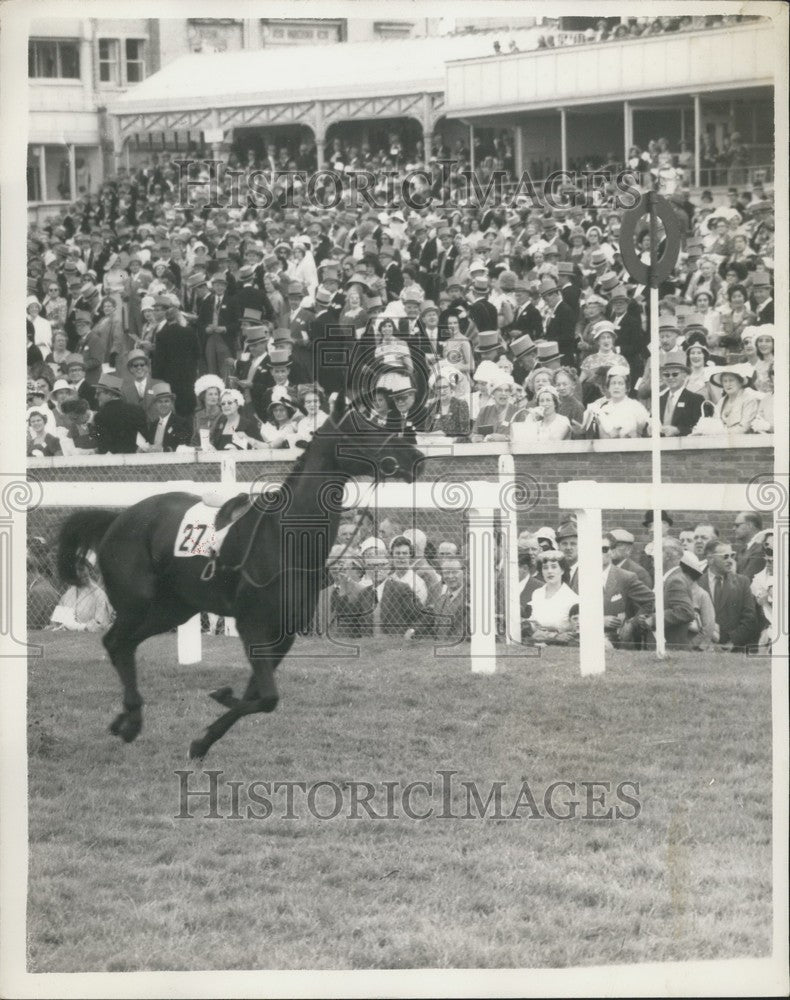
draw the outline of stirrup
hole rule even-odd
[[[216,571],[216,565],[217,561],[216,556],[211,556],[202,571],[200,577],[201,581],[208,582],[213,579]]]

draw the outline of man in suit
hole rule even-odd
[[[111,345],[109,329],[102,327],[93,327],[90,314],[79,310],[75,316],[75,325],[78,341],[75,352],[83,357],[85,365],[85,377],[87,382],[92,385],[96,384],[103,371],[103,365],[109,362]]]
[[[121,396],[123,401],[138,406],[144,411],[146,418],[150,420],[154,414],[154,406],[156,398],[152,390],[156,383],[151,379],[148,355],[140,349],[134,349],[128,355],[126,364],[127,372],[122,381]]]
[[[575,521],[568,521],[559,526],[556,537],[558,547],[565,557],[568,579],[568,586],[578,594],[579,590],[578,569],[578,530]]]
[[[403,288],[404,281],[403,274],[400,264],[396,259],[396,250],[391,246],[386,244],[381,247],[379,255],[384,271],[384,278],[387,298],[388,302],[397,300]]]
[[[255,283],[255,269],[252,265],[244,264],[238,272],[238,282],[231,302],[235,317],[241,317],[246,309],[253,309],[258,311],[268,322],[272,322],[274,318],[274,311],[268,295]]]
[[[457,558],[446,558],[441,565],[442,587],[441,593],[434,606],[434,636],[438,639],[455,639],[468,638],[469,633],[468,614],[468,602],[465,584],[463,562]]]
[[[248,392],[253,412],[262,420],[268,420],[267,407],[270,400],[266,393],[275,385],[268,362],[269,358],[267,347],[271,333],[271,326],[267,323],[244,327],[245,347],[244,354],[249,355],[237,361],[235,381],[231,384],[244,392]]]
[[[109,374],[103,374],[96,386],[98,409],[94,418],[94,422],[99,454],[135,454],[138,448],[138,435],[144,438],[147,426],[144,413],[139,406],[121,400],[121,379]]]
[[[755,271],[752,276],[752,297],[751,304],[756,316],[755,325],[759,326],[774,323],[774,303],[769,274],[764,271]]]
[[[489,300],[489,278],[482,274],[476,274],[472,284],[472,299],[468,309],[469,316],[475,324],[478,332],[498,331],[498,313],[496,308]]]
[[[540,293],[547,307],[548,315],[545,331],[545,339],[556,342],[562,357],[562,363],[569,366],[576,367],[577,361],[576,336],[575,332],[576,318],[571,307],[562,298],[560,290],[555,279],[548,277],[541,282]]]
[[[98,406],[96,387],[86,381],[86,367],[84,359],[78,354],[72,354],[67,356],[62,366],[65,371],[66,378],[72,390],[76,393],[77,397],[87,401],[91,410],[96,410]]]
[[[664,593],[664,634],[667,649],[690,649],[695,636],[691,629],[696,620],[695,603],[690,578],[679,568],[683,550],[679,540],[671,538],[664,538],[662,546],[664,569],[663,587]]]
[[[194,383],[197,378],[200,353],[198,337],[194,328],[182,319],[177,298],[168,296],[158,296],[155,301],[155,317],[160,318],[160,325],[155,333],[155,346],[152,358],[152,375],[156,380],[167,382],[172,388],[176,398],[176,411],[180,416],[191,417],[195,409]]]
[[[735,532],[735,545],[737,550],[736,561],[736,572],[740,575],[746,576],[751,581],[755,575],[763,570],[766,564],[761,540],[757,542],[753,542],[755,535],[762,530],[762,517],[754,511],[745,511],[737,514],[734,524]]]
[[[645,568],[630,557],[635,541],[635,537],[625,529],[617,528],[609,532],[607,536],[611,539],[610,546],[610,552],[612,563],[619,568],[636,574],[645,586],[652,587],[652,582],[649,574]]]
[[[644,374],[645,359],[648,355],[649,339],[642,326],[639,310],[630,308],[634,301],[629,299],[624,285],[617,285],[610,294],[607,315],[615,327],[619,351],[630,364],[632,386]]]
[[[148,445],[144,450],[150,452],[174,452],[179,445],[188,445],[192,436],[192,422],[187,418],[176,415],[173,408],[175,397],[168,383],[159,382],[153,388],[152,393],[155,401],[153,414],[148,421],[145,437]]]
[[[212,292],[200,302],[197,315],[197,330],[208,373],[224,376],[227,360],[235,356],[237,347],[238,317],[233,297],[228,294],[228,282],[224,273],[217,273],[212,276],[210,284]]]
[[[537,307],[533,304],[529,295],[529,286],[524,280],[518,280],[515,285],[516,309],[512,323],[503,332],[510,333],[513,340],[520,335],[527,334],[534,339],[540,339],[543,335],[543,319]]]
[[[714,539],[705,546],[705,555],[707,562],[707,572],[703,574],[699,581],[700,586],[707,590],[712,598],[720,635],[720,643],[716,648],[726,651],[743,652],[758,641],[760,630],[760,622],[755,599],[751,591],[749,578],[735,573],[735,554],[731,546],[724,542]]]
[[[652,591],[641,581],[637,575],[614,565],[611,559],[612,536],[607,534],[603,536],[602,544],[604,629],[606,637],[614,647],[623,644],[641,644],[642,637],[647,627],[649,617],[654,611],[654,597]]]
[[[703,397],[685,388],[684,381],[688,371],[687,359],[683,351],[673,351],[661,356],[661,375],[666,387],[659,395],[659,406],[662,435],[668,437],[689,435],[700,419],[702,411]]]

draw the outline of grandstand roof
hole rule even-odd
[[[231,107],[353,97],[370,97],[444,91],[446,61],[493,54],[493,42],[499,39],[504,50],[513,38],[522,50],[535,48],[538,31],[529,29],[399,40],[269,48],[213,54],[192,54],[179,58],[119,97],[108,110],[118,114],[154,111]]]

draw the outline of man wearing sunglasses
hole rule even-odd
[[[659,396],[659,406],[663,437],[684,436],[689,434],[700,419],[703,397],[684,388],[688,371],[687,359],[683,351],[672,351],[662,356],[660,372],[666,388]]]
[[[121,398],[126,402],[140,407],[149,421],[157,415],[154,405],[156,400],[153,389],[159,382],[151,379],[150,365],[147,354],[139,349],[134,349],[129,353],[126,364],[127,374],[123,380],[121,390]]]
[[[728,543],[713,539],[705,545],[705,557],[707,561],[707,570],[699,580],[699,584],[711,594],[720,634],[720,643],[716,648],[724,651],[743,652],[758,641],[760,630],[760,621],[755,599],[751,591],[749,578],[736,573],[735,553]]]
[[[655,604],[652,590],[641,581],[636,573],[622,569],[614,564],[611,557],[611,551],[617,544],[617,539],[609,532],[603,536],[602,545],[604,631],[607,640],[614,646],[640,647],[646,635],[649,617],[654,614]]]

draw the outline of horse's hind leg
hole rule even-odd
[[[143,700],[138,688],[135,655],[137,643],[133,640],[133,635],[140,622],[140,617],[119,617],[104,636],[103,642],[113,665],[117,672],[123,688],[123,710],[110,725],[110,732],[120,737],[126,742],[131,742],[136,738],[142,728],[142,710]]]
[[[144,607],[139,608],[135,614],[127,614],[119,618],[104,637],[104,644],[117,671],[123,688],[123,710],[110,725],[110,731],[127,742],[134,741],[142,727],[142,699],[137,684],[137,672],[135,654],[137,648],[145,639],[164,632],[185,622],[194,614],[194,610],[179,601],[163,599],[155,601]]]

